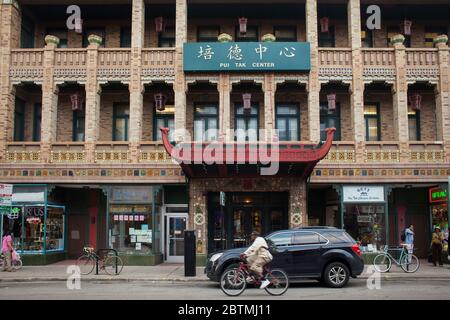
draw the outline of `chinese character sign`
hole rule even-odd
[[[301,42],[228,42],[224,43],[184,43],[184,72],[223,71],[303,71],[307,72],[310,71],[310,44]]]

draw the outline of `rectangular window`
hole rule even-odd
[[[165,31],[160,33],[158,37],[158,47],[164,47],[171,48],[175,47],[175,27],[171,26],[170,27],[166,26]]]
[[[389,47],[393,47],[391,44],[391,38],[396,35],[401,34],[399,27],[388,27],[387,30],[388,30],[387,35],[387,43]],[[404,35],[405,39],[405,44],[404,42],[405,47],[411,47],[411,37],[408,35]]]
[[[14,124],[14,141],[24,141],[25,132],[25,101],[17,97],[16,98],[15,103]]]
[[[319,30],[318,39],[319,47],[335,47],[335,30],[334,26],[329,26],[329,32],[320,32]]]
[[[276,110],[276,127],[280,141],[300,141],[300,113],[298,105],[277,105]]]
[[[88,47],[89,44],[88,37],[93,34],[99,36],[103,39],[102,44],[99,46],[102,48],[106,47],[106,38],[105,29],[103,28],[87,28],[84,30],[83,37],[83,46],[84,48]]]
[[[294,26],[283,26],[279,27],[274,27],[274,34],[276,38],[276,41],[283,42],[296,42],[297,40],[297,28]]]
[[[213,141],[218,139],[218,106],[209,104],[207,105],[199,105],[195,106],[194,117],[194,137],[195,141]]]
[[[73,114],[73,141],[78,142],[76,141],[80,142],[85,140],[85,113],[83,112],[78,112],[74,111]],[[83,109],[85,110],[85,106]]]
[[[113,119],[113,141],[128,141],[129,131],[129,104],[120,103],[114,105]]]
[[[34,48],[35,46],[35,26],[34,22],[26,15],[24,14],[22,15],[21,30],[21,38],[20,40],[21,48]]]
[[[361,31],[361,35],[362,47],[365,48],[372,48],[373,46],[373,31],[371,30],[365,29]]]
[[[154,116],[154,121],[153,140],[156,141],[161,141],[162,139],[162,135],[160,129],[161,127],[168,128],[170,129],[169,134],[169,138],[172,142],[173,138],[174,124],[174,115],[175,107],[173,106],[166,105],[164,111],[160,111],[156,110]]]
[[[52,29],[47,29],[46,35],[52,35],[58,37],[60,41],[58,47],[59,48],[68,48],[68,40],[67,29],[59,28],[50,28]]]
[[[366,134],[366,141],[381,141],[380,118],[379,109],[380,109],[378,104],[366,104],[364,107],[365,128]]]
[[[325,130],[328,128],[336,128],[336,131],[334,135],[334,141],[341,141],[340,110],[340,105],[336,102],[336,111],[330,111],[328,107],[328,102],[320,102],[320,132],[321,140],[326,142],[327,137],[327,133]]]
[[[132,32],[130,27],[122,27],[121,30],[120,40],[120,44],[121,48],[130,48],[131,46],[131,42]]]
[[[198,42],[216,42],[218,41],[218,37],[220,33],[220,27],[218,26],[213,26],[211,27],[198,27],[198,34],[197,36]]]
[[[245,34],[241,34],[239,28],[239,26],[237,26],[236,29],[236,42],[258,42],[258,27],[256,26],[247,26],[247,31]]]
[[[434,47],[434,40],[437,36],[442,35],[447,35],[448,31],[444,28],[434,27],[432,28],[425,28],[425,37],[424,41],[425,43],[425,47],[432,48]]]
[[[42,104],[38,103],[40,104],[35,104],[34,108],[33,121],[33,141],[37,142],[41,140],[41,131],[42,111]]]
[[[409,139],[411,141],[419,141],[421,140],[420,127],[420,111],[415,111],[410,109],[408,112],[408,119]]]
[[[250,111],[244,110],[243,104],[236,104],[235,111],[235,130],[236,128],[235,140],[240,142],[247,141],[258,141],[259,135],[259,107],[256,103],[252,105]]]

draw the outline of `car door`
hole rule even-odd
[[[270,264],[271,268],[279,268],[285,271],[288,275],[292,275],[294,271],[293,266],[292,246],[292,242],[293,232],[287,231],[279,231],[281,232],[274,233],[267,237],[267,241],[271,252],[273,256],[273,260]]]
[[[293,236],[292,255],[294,272],[298,276],[315,276],[321,273],[320,266],[320,258],[323,252],[323,238],[318,233],[310,231],[296,231]]]

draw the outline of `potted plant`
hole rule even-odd
[[[433,40],[434,44],[444,43],[445,45],[448,41],[448,36],[443,34],[441,35],[439,35]]]
[[[45,38],[45,42],[47,45],[52,44],[56,44],[54,45],[58,46],[60,42],[60,40],[58,37],[51,35],[47,35]]]
[[[399,43],[403,44],[405,40],[405,38],[402,34],[398,34],[396,35],[395,35],[391,37],[391,41],[390,41],[392,45]]]
[[[218,36],[218,41],[221,42],[231,42],[232,40],[232,39],[231,35],[230,35],[226,33],[223,33]]]
[[[103,41],[102,37],[99,36],[94,34],[92,34],[88,36],[88,40],[89,44],[96,44],[101,45]]]
[[[277,39],[276,38],[273,34],[268,33],[270,34],[266,34],[262,36],[262,41],[265,42],[273,42]]]

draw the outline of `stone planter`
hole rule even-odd
[[[57,37],[52,35],[48,35],[45,37],[45,41],[46,45],[55,44],[53,45],[58,46],[60,42],[60,39]]]
[[[218,41],[221,42],[231,42],[232,40],[232,39],[231,35],[230,35],[226,33],[223,33],[218,36]]]
[[[88,36],[88,41],[90,45],[94,44],[101,45],[103,41],[102,37],[95,35],[94,36],[93,34]]]
[[[439,43],[447,44],[448,42],[448,36],[446,35],[440,35],[438,36],[433,40],[434,44],[441,44]]]
[[[276,41],[276,37],[272,34],[266,34],[262,36],[261,40],[264,42],[272,42]]]
[[[394,35],[391,39],[391,43],[392,45],[399,44],[404,44],[405,40],[405,37],[401,34],[396,34],[398,35]]]

